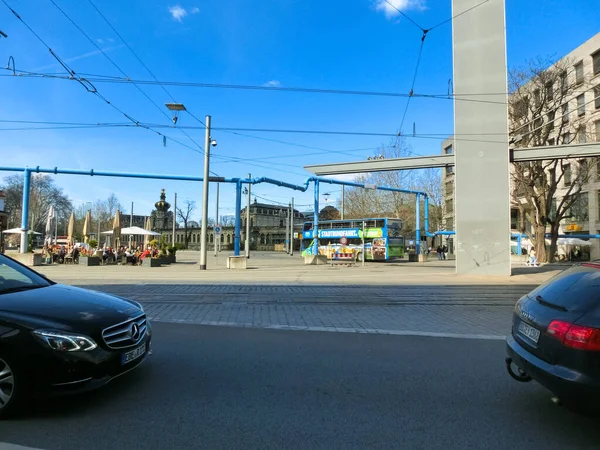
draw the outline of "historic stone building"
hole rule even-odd
[[[259,203],[255,199],[250,208],[250,241],[251,249],[265,251],[285,249],[286,233],[286,222],[289,209],[283,206]],[[173,216],[174,212],[170,210],[171,206],[166,200],[166,195],[163,188],[159,200],[155,205],[155,209],[151,212],[150,219],[152,231],[163,233],[169,245],[172,241],[173,229]],[[217,238],[214,232],[214,227],[209,226],[207,232],[208,247],[209,251],[214,251],[215,240],[219,238],[221,250],[233,250],[235,230],[233,226],[223,226]],[[188,248],[193,249],[200,249],[200,243],[201,229],[198,225],[188,228],[189,239]],[[304,214],[294,210],[294,233],[301,233],[304,220]],[[246,207],[241,212],[241,248],[243,252],[246,235]],[[175,235],[175,243],[184,245],[185,241],[185,230],[180,224],[176,224]],[[134,216],[134,225],[144,227],[145,216]],[[129,224],[129,216],[125,215],[121,218],[123,223]],[[300,242],[296,239],[295,248],[300,248]]]

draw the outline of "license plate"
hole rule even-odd
[[[122,365],[124,365],[133,361],[143,356],[146,352],[146,346],[145,344],[135,349],[125,353],[121,356]]]
[[[539,339],[540,335],[540,331],[529,325],[524,322],[521,321],[518,326],[518,332],[529,339],[535,343],[537,343]]]

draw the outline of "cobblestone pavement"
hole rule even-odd
[[[143,303],[149,318],[158,321],[210,325],[298,330],[421,335],[492,339],[502,339],[509,331],[512,310],[517,299],[534,287],[525,285],[511,286],[490,285],[486,286],[349,286],[197,285],[88,285],[84,287],[135,299]]]

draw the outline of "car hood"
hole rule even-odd
[[[136,304],[127,300],[107,294],[59,284],[55,284],[47,287],[31,290],[0,295],[0,320],[4,319],[28,328],[37,328],[44,327],[90,333],[99,331],[107,327],[140,315],[141,311]]]

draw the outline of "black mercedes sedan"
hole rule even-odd
[[[520,299],[517,303],[513,314],[512,333],[507,339],[507,351],[506,366],[511,376],[519,381],[537,381],[553,393],[555,402],[564,403],[583,412],[597,412],[600,398],[600,263],[592,262],[579,264],[560,273]]]
[[[8,257],[0,255],[0,418],[4,418],[13,413],[31,395],[42,395],[80,392],[96,388],[140,365],[151,352],[151,326],[141,305],[134,301],[83,289],[57,284]]]

